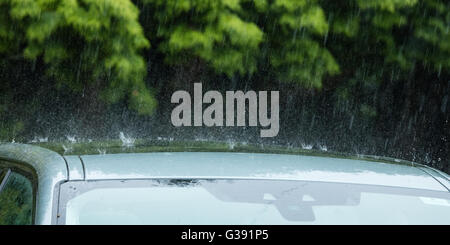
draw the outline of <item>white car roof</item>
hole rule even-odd
[[[256,179],[317,181],[389,186],[432,190],[439,191],[448,191],[449,181],[445,174],[436,172],[432,169],[419,166],[350,159],[312,156],[279,154],[244,153],[206,152],[180,152],[164,153],[159,152],[155,153],[130,153],[95,155],[71,156],[65,156],[69,166],[69,178],[73,180],[81,179],[90,180],[127,179],[167,178],[218,179]]]

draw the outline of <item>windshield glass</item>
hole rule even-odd
[[[429,191],[418,189],[365,185],[304,181],[248,180],[178,180],[163,179],[159,180],[134,180],[122,181],[116,180],[81,182],[68,182],[61,185],[61,195],[59,224],[240,224],[244,225],[257,224],[431,224],[450,224],[450,194],[446,192]]]

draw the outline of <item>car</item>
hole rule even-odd
[[[238,152],[145,152],[87,155],[62,155],[48,149],[28,144],[7,143],[0,145],[0,224],[68,225],[83,224],[194,224],[268,225],[277,224],[450,224],[450,183],[448,175],[435,169],[417,163],[373,157],[347,158],[294,154]]]

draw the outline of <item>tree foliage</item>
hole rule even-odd
[[[273,70],[279,80],[299,83],[308,87],[321,87],[321,80],[325,75],[338,73],[339,68],[333,57],[326,49],[322,47],[320,39],[328,33],[328,25],[324,12],[317,2],[304,0],[296,1],[277,0],[273,1],[261,0],[257,1],[239,0],[232,1],[226,0],[188,0],[182,1],[144,0],[148,12],[153,13],[155,17],[149,21],[158,23],[156,35],[162,39],[159,48],[166,55],[170,63],[184,62],[196,56],[204,60],[218,73],[224,73],[230,77],[236,74],[242,75],[255,73],[261,68],[260,64],[266,62],[270,65],[264,68]],[[155,33],[155,30],[149,29],[148,33]]]
[[[336,111],[359,116],[371,124],[388,118],[386,111],[394,110],[395,96],[401,90],[410,114],[417,113],[422,95],[418,88],[436,87],[436,94],[444,96],[450,65],[450,2],[442,0],[352,0],[344,1],[322,0],[57,0],[0,0],[0,121],[0,138],[11,138],[27,126],[23,119],[42,105],[36,98],[24,99],[28,95],[41,95],[38,88],[30,92],[17,84],[45,84],[83,96],[87,90],[96,92],[90,94],[109,104],[125,103],[141,115],[149,115],[155,110],[157,103],[157,90],[151,87],[156,83],[152,79],[160,73],[160,68],[169,69],[181,65],[194,67],[194,60],[201,60],[205,69],[229,82],[250,79],[274,85],[283,82],[331,96]],[[23,115],[12,114],[12,107],[22,106]],[[446,107],[440,104],[435,107],[446,113]],[[204,81],[214,78],[205,76]],[[399,105],[399,110],[407,110]]]
[[[0,51],[6,59],[20,56],[28,60],[42,59],[46,66],[46,73],[49,79],[53,79],[58,86],[65,85],[77,91],[82,91],[85,85],[91,83],[99,83],[103,90],[101,95],[106,101],[116,102],[127,96],[132,107],[144,114],[152,111],[156,103],[145,84],[146,65],[141,53],[142,49],[149,47],[149,42],[145,37],[138,19],[139,10],[133,3],[127,0],[1,0],[0,18]]]
[[[193,0],[195,1],[185,0],[180,1],[176,0],[145,0],[144,2],[149,8],[150,13],[154,13],[154,20],[158,25],[158,30],[148,30],[149,35],[155,35],[163,39],[158,48],[167,55],[167,62],[182,62],[187,60],[181,60],[178,58],[182,53],[189,60],[190,56],[197,56],[209,63],[217,72],[226,74],[230,76],[236,73],[242,74],[256,72],[257,55],[260,43],[263,41],[263,32],[254,23],[243,20],[240,16],[243,11],[239,1],[219,0]]]

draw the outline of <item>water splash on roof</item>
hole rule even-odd
[[[122,146],[129,147],[133,147],[135,143],[135,141],[136,139],[131,137],[128,135],[126,135],[122,132],[120,132],[119,135],[119,137],[122,142]]]

